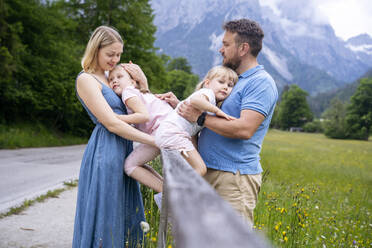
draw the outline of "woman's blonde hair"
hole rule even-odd
[[[106,26],[98,26],[92,34],[86,47],[84,55],[81,62],[82,67],[84,71],[90,73],[94,73],[97,68],[98,64],[97,65],[97,60],[99,49],[105,47],[119,41],[123,45],[123,41],[119,33],[114,28]]]
[[[203,80],[196,85],[195,91],[199,90],[204,87],[205,82],[208,78],[208,80],[212,80],[217,77],[221,77],[219,76],[225,77],[229,80],[231,80],[234,84],[235,85],[238,80],[238,76],[236,73],[236,72],[229,68],[224,66],[216,66],[212,68],[211,68],[206,75]]]

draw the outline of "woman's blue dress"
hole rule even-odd
[[[125,174],[123,168],[124,160],[132,150],[132,142],[125,139],[110,132],[101,124],[97,120],[78,96],[81,103],[88,113],[92,121],[96,124],[85,150],[82,161],[79,178],[77,203],[74,230],[73,243],[72,248],[102,247],[106,248],[129,247],[136,247],[136,244],[141,242],[143,233],[140,228],[140,222],[144,220],[144,212],[142,199],[138,183],[134,180]],[[120,114],[127,114],[125,106],[117,95],[108,87],[104,83],[100,82],[102,85],[102,94],[115,113]]]

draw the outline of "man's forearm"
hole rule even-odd
[[[216,116],[207,115],[204,124],[204,126],[213,131],[216,133],[228,138],[244,139],[248,139],[252,137],[255,131],[253,128],[243,124],[243,120],[239,119],[233,120],[227,120],[223,118],[216,117]]]

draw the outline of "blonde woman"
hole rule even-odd
[[[92,34],[86,48],[82,63],[83,71],[77,76],[76,85],[77,96],[93,122],[96,124],[88,143],[83,157],[80,171],[73,242],[73,247],[124,247],[127,243],[131,247],[135,247],[142,235],[139,223],[144,220],[143,205],[138,183],[124,174],[123,169],[124,158],[132,151],[132,140],[154,146],[154,141],[152,137],[136,129],[119,119],[119,116],[127,114],[126,109],[120,98],[110,88],[105,72],[113,69],[119,61],[123,50],[123,42],[118,32],[112,28],[105,26],[100,26]]]

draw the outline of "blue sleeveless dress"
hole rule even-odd
[[[105,247],[109,248],[136,247],[136,244],[142,242],[143,234],[140,227],[140,222],[144,220],[144,212],[142,199],[139,185],[136,181],[125,174],[123,168],[124,160],[132,150],[132,142],[127,140],[108,131],[103,125],[98,122],[96,118],[89,110],[77,94],[78,98],[92,120],[96,125],[89,140],[84,153],[80,170],[73,242],[72,248]],[[127,114],[125,106],[117,95],[108,87],[97,79],[102,84],[102,94],[115,113],[120,114]]]

